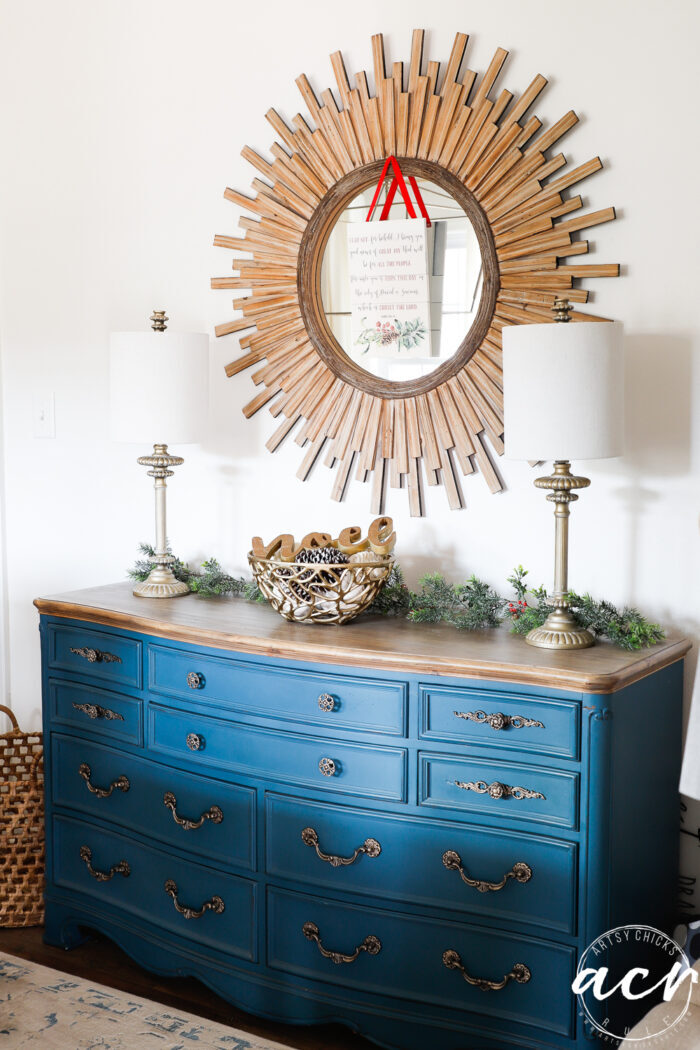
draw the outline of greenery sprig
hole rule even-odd
[[[219,562],[213,558],[207,560],[202,563],[201,572],[194,572],[184,563],[176,557],[170,568],[178,581],[187,583],[191,592],[207,598],[231,595],[255,601],[265,601],[262,593],[254,582],[241,577],[233,577],[224,572]],[[142,556],[128,572],[129,578],[135,581],[145,581],[153,567],[152,561],[155,557],[155,550],[150,544],[139,543],[139,551]],[[167,553],[172,556],[172,550],[168,544]]]
[[[430,573],[420,578],[418,591],[413,591],[406,585],[401,567],[395,563],[386,582],[365,615],[401,616],[417,623],[445,623],[462,630],[477,630],[497,627],[506,621],[510,623],[512,633],[523,635],[543,624],[550,611],[548,593],[544,587],[529,588],[526,578],[529,573],[520,565],[507,580],[513,590],[514,598],[504,598],[489,585],[472,574],[464,584],[451,584],[440,573]],[[661,626],[647,620],[637,609],[629,607],[616,608],[612,603],[569,591],[567,597],[576,623],[626,650],[638,650],[656,644],[666,636]],[[227,575],[214,557],[204,561],[199,572],[195,572],[176,557],[171,567],[177,579],[187,583],[192,592],[204,598],[231,595],[262,603],[266,599],[253,580]],[[135,581],[145,580],[150,573],[155,552],[150,545],[141,543],[138,550],[142,556],[127,573]]]

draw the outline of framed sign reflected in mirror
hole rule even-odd
[[[554,299],[565,294],[575,305],[571,320],[608,320],[578,308],[590,298],[582,279],[618,275],[619,266],[584,263],[574,258],[590,251],[582,231],[615,218],[614,208],[580,214],[584,201],[570,189],[603,166],[597,157],[571,170],[554,145],[578,122],[573,110],[547,128],[530,110],[547,82],[538,74],[519,98],[494,88],[508,53],[499,48],[484,74],[462,69],[468,37],[458,33],[443,75],[439,63],[423,59],[424,33],[413,33],[410,65],[396,61],[388,71],[381,34],[372,38],[374,89],[364,71],[349,82],[340,51],[331,56],[338,94],[327,88],[318,98],[305,75],[296,80],[309,113],[286,122],[272,109],[266,116],[278,135],[267,159],[246,146],[242,154],[257,170],[252,197],[227,188],[224,196],[250,214],[239,218],[243,236],[217,235],[215,244],[234,251],[233,275],[212,279],[212,287],[236,290],[234,319],[217,326],[217,336],[237,336],[242,354],[225,369],[230,377],[250,368],[258,393],[243,409],[247,418],[265,407],[278,422],[266,445],[273,452],[288,438],[303,449],[298,476],[304,481],[318,462],[335,470],[331,496],[341,500],[353,480],[370,484],[372,511],[382,513],[388,488],[405,489],[412,515],[424,513],[424,485],[443,485],[451,508],[463,507],[462,477],[480,472],[493,493],[503,486],[495,463],[503,450],[501,332],[504,325],[550,321]]]

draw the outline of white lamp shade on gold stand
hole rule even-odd
[[[174,560],[167,552],[166,499],[166,479],[174,474],[172,468],[184,460],[168,453],[168,443],[181,444],[197,443],[204,436],[208,412],[208,376],[209,338],[206,333],[176,333],[161,330],[113,333],[110,342],[110,424],[113,441],[153,444],[153,453],[138,459],[139,464],[150,467],[149,473],[154,479],[156,502],[156,538],[154,567],[148,579],[133,589],[137,596],[164,598],[188,593],[189,587],[175,578],[171,566]]]
[[[508,458],[528,460],[593,459],[622,455],[624,422],[622,326],[619,322],[570,322],[511,326],[503,329],[503,350],[505,453]]]
[[[179,333],[167,331],[112,332],[110,343],[110,420],[112,440],[122,442],[151,444],[165,440],[174,445],[196,443],[200,441],[205,430],[208,410],[208,368],[209,338],[206,333]]]
[[[624,396],[624,366],[621,324],[610,322],[569,322],[505,327],[503,331],[503,361],[505,456],[529,461],[554,460],[554,474],[535,480],[536,487],[551,490],[547,499],[555,504],[555,561],[553,609],[544,625],[527,634],[528,643],[551,649],[579,649],[593,644],[593,635],[575,624],[566,596],[568,592],[568,532],[569,504],[578,498],[574,490],[589,486],[589,479],[570,474],[570,460],[606,458],[623,454]],[[568,321],[569,304],[558,303],[557,320]]]

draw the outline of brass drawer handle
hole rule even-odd
[[[474,977],[467,973],[463,965],[459,953],[454,950],[448,950],[443,953],[443,964],[449,969],[458,969],[467,983],[484,991],[494,991],[502,989],[512,980],[522,984],[529,982],[532,976],[529,968],[524,963],[515,963],[511,971],[500,980],[494,981],[483,978]]]
[[[130,866],[127,861],[123,860],[112,866],[108,872],[98,871],[92,867],[92,854],[91,850],[88,846],[82,845],[79,852],[80,858],[84,862],[90,875],[98,881],[103,882],[110,881],[117,873],[126,878],[130,876],[131,872]]]
[[[124,721],[123,715],[110,709],[94,704],[73,702],[73,708],[86,714],[92,719],[119,720]]]
[[[223,821],[223,812],[219,806],[213,805],[201,815],[198,820],[190,820],[178,815],[176,811],[177,801],[175,795],[169,791],[164,794],[163,803],[171,811],[174,822],[186,830],[192,830],[200,828],[206,820],[210,820],[217,825]]]
[[[371,858],[379,857],[381,851],[381,845],[375,838],[367,838],[363,844],[355,849],[352,855],[348,857],[326,854],[320,848],[318,834],[315,829],[308,827],[301,832],[302,841],[308,846],[315,848],[318,857],[322,860],[329,863],[332,867],[348,866],[354,863],[360,854],[365,854]]]
[[[454,711],[456,717],[482,724],[489,724],[493,730],[502,730],[510,727],[515,729],[526,728],[546,728],[541,721],[518,715],[514,716],[498,712],[488,714],[482,710],[464,712]]]
[[[122,658],[115,654],[99,650],[86,647],[77,648],[71,646],[70,652],[85,659],[90,663],[100,662],[107,663],[122,663]]]
[[[195,672],[188,672],[186,679],[188,686],[192,689],[199,689],[203,687],[204,683],[204,676]]]
[[[318,705],[321,710],[325,712],[331,712],[335,709],[336,703],[334,697],[327,693],[323,693],[318,698]]]
[[[465,884],[483,893],[501,890],[511,878],[522,884],[527,883],[532,877],[532,869],[525,862],[516,862],[510,871],[505,874],[499,882],[491,882],[473,879],[468,876],[464,870],[460,856],[456,851],[448,850],[443,855],[442,860],[445,867],[449,870],[457,870]]]
[[[121,775],[106,788],[97,787],[91,783],[91,767],[86,763],[81,763],[78,771],[80,776],[84,779],[86,785],[89,791],[97,797],[102,799],[110,797],[114,790],[117,789],[125,793],[129,791],[130,787],[130,783],[128,779],[125,775]]]
[[[217,914],[223,913],[225,909],[224,901],[217,895],[213,896],[210,900],[205,901],[198,910],[189,908],[180,904],[177,898],[178,889],[176,884],[171,878],[165,882],[164,888],[166,893],[172,898],[174,906],[178,913],[182,915],[187,919],[201,918],[209,909]]]
[[[205,742],[203,737],[195,733],[188,733],[186,739],[186,744],[189,749],[193,751],[204,750]]]
[[[494,800],[512,798],[517,800],[528,799],[547,799],[542,793],[518,786],[511,786],[497,781],[487,784],[483,781],[473,782],[454,781],[455,785],[460,789],[472,791],[481,794],[487,794]]]
[[[303,935],[309,940],[316,943],[321,954],[336,964],[354,962],[362,952],[366,952],[370,955],[377,955],[381,950],[382,946],[380,941],[375,935],[368,935],[352,954],[344,954],[328,950],[322,945],[319,930],[316,924],[312,922],[305,922],[302,928]]]
[[[336,775],[337,767],[335,761],[329,757],[324,757],[319,762],[319,771],[325,776],[330,777]]]

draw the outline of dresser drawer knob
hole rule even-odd
[[[117,720],[124,721],[123,715],[110,709],[94,704],[73,702],[73,708],[83,713],[87,714],[89,718],[94,719]]]
[[[323,693],[318,698],[318,705],[321,710],[325,712],[331,712],[335,709],[336,703],[334,697],[327,693]]]
[[[331,777],[336,775],[337,768],[334,760],[324,756],[319,762],[319,770],[324,776]]]
[[[177,898],[178,890],[177,884],[172,879],[168,879],[165,883],[164,888],[166,893],[172,898],[174,907],[179,914],[183,915],[185,919],[192,919],[201,918],[206,912],[210,910],[217,914],[223,913],[225,909],[225,905],[223,900],[220,896],[216,895],[203,903],[199,909],[193,909],[185,906],[180,903]]]
[[[100,662],[109,663],[122,663],[122,659],[118,655],[96,649],[85,647],[71,647],[70,652],[85,659],[90,663]]]
[[[205,745],[205,740],[201,735],[194,733],[188,733],[186,739],[186,744],[189,749],[193,751],[203,750]]]
[[[462,963],[460,955],[457,951],[451,949],[443,952],[443,963],[446,968],[459,970],[467,983],[486,991],[494,991],[501,990],[512,980],[523,984],[529,982],[532,976],[529,968],[523,963],[515,963],[512,970],[499,980],[491,980],[471,976],[465,969]]]
[[[92,865],[92,854],[91,850],[88,846],[82,845],[79,852],[80,858],[85,864],[90,875],[98,881],[103,882],[111,880],[117,873],[126,878],[131,874],[130,866],[127,861],[123,860],[112,866],[107,873],[94,869]]]
[[[449,870],[457,870],[465,884],[483,893],[501,890],[511,878],[522,884],[527,883],[532,877],[532,870],[525,862],[516,862],[510,871],[505,874],[499,882],[490,882],[483,880],[471,879],[463,869],[461,857],[456,851],[448,850],[443,855],[442,860],[445,867]]]
[[[348,866],[354,863],[361,854],[365,854],[371,858],[377,858],[381,852],[381,845],[376,839],[367,838],[363,844],[355,849],[351,856],[343,857],[324,853],[320,848],[318,834],[315,829],[308,827],[301,832],[301,837],[304,844],[315,849],[318,857],[322,860],[329,863],[332,867]]]
[[[79,767],[79,774],[83,779],[89,791],[97,797],[102,799],[110,797],[115,789],[125,793],[129,791],[130,787],[130,783],[128,779],[125,775],[120,775],[116,780],[112,781],[108,788],[103,788],[96,786],[91,783],[91,767],[86,763],[82,763]]]
[[[204,687],[204,676],[199,673],[192,671],[188,673],[186,678],[187,684],[191,689],[199,689]]]
[[[500,712],[488,713],[481,710],[464,712],[454,711],[454,716],[463,719],[472,721],[481,724],[488,724],[493,730],[502,730],[510,727],[515,729],[528,728],[545,728],[544,724],[540,721],[517,715],[513,716]]]
[[[494,800],[513,798],[517,800],[530,799],[547,799],[542,793],[518,786],[512,786],[495,781],[488,785],[485,781],[469,782],[454,781],[455,785],[462,790],[473,791],[480,794],[487,794]]]
[[[376,955],[382,950],[380,939],[373,935],[368,935],[359,946],[357,946],[352,954],[345,954],[328,950],[321,943],[319,928],[312,922],[305,922],[302,928],[303,936],[316,943],[321,954],[336,964],[344,963],[348,964],[354,962],[362,952],[366,952],[370,955]]]
[[[193,830],[199,828],[208,820],[217,825],[223,821],[223,813],[220,807],[216,805],[212,806],[207,810],[196,820],[190,820],[179,815],[176,811],[177,801],[175,795],[169,791],[164,794],[163,803],[171,811],[174,822],[186,830]]]

